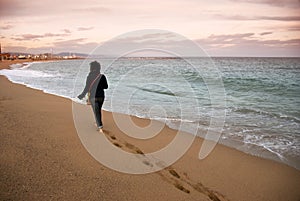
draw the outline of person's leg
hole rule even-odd
[[[101,117],[99,116],[99,112],[98,112],[100,108],[99,109],[99,105],[95,99],[92,99],[91,102],[91,104],[93,111],[96,122],[98,128],[99,128],[101,124],[102,127]]]
[[[97,98],[96,101],[96,106],[97,104],[96,109],[97,107],[96,112],[98,114],[96,114],[99,124],[98,123],[98,128],[102,128],[103,127],[102,118],[102,113],[101,115],[102,111],[102,107],[104,100],[104,98]]]

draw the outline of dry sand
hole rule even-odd
[[[1,124],[0,135],[0,200],[118,200],[180,201],[205,200],[255,201],[264,200],[300,201],[300,171],[280,163],[248,155],[239,151],[218,144],[211,154],[203,160],[198,160],[198,153],[203,139],[197,138],[183,157],[171,166],[159,172],[142,175],[134,175],[121,173],[107,168],[93,158],[82,145],[75,128],[72,115],[72,102],[67,99],[51,95],[16,84],[12,83],[0,75],[0,120]],[[119,130],[114,121],[110,112],[103,112],[105,135],[115,146],[128,152],[137,154],[148,153],[158,150],[165,146],[174,138],[176,131],[166,127],[155,137],[150,140],[140,140],[129,137]],[[149,125],[149,120],[132,117],[135,123],[141,126]],[[12,61],[1,61],[0,68],[7,68]]]

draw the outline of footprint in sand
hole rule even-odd
[[[117,140],[117,138],[113,135],[109,133],[111,132],[107,130],[103,130],[103,133],[109,138],[110,138],[112,143],[116,146],[120,148],[122,148],[126,151],[127,148],[130,152],[142,155],[144,155],[144,152],[134,145],[129,143],[125,141]]]
[[[114,142],[113,144],[118,147],[121,148],[123,146],[118,143]]]
[[[144,155],[144,153],[137,147],[127,142],[125,142],[125,146],[129,149],[133,151],[138,154]]]
[[[148,166],[153,167],[153,163],[152,165],[149,161],[144,160],[142,161],[143,163],[144,164]]]
[[[174,186],[180,190],[184,192],[189,194],[191,192],[187,189],[182,185],[178,183],[175,183]]]
[[[196,183],[198,184],[192,185],[191,185],[195,190],[206,195],[211,199],[209,200],[216,201],[221,201],[219,197],[211,190],[203,185],[201,182]],[[220,197],[224,198],[221,200],[226,200],[224,196],[220,195]]]
[[[170,169],[168,170],[170,174],[179,179],[180,177],[178,173],[173,169]]]
[[[112,140],[116,140],[116,137],[114,136],[109,136]]]
[[[186,172],[182,174],[185,177],[181,177],[181,175],[171,166],[167,168],[162,170],[161,171],[157,173],[176,188],[185,193],[189,194],[192,192],[187,188],[189,187],[193,189],[197,192],[205,195],[212,201],[228,201],[224,196],[218,193],[213,191],[206,187],[200,182],[196,183],[193,183],[189,178]],[[126,150],[139,155],[142,163],[148,166],[153,167],[153,164],[147,158],[142,150],[134,145],[129,143],[125,141],[119,140],[107,130],[103,130],[103,133],[109,138],[113,145],[122,149],[126,151]],[[165,168],[166,166],[163,161],[159,161],[154,164],[160,167]]]

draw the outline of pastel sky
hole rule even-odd
[[[300,0],[177,0],[68,0],[0,0],[0,40],[3,52],[16,52],[41,53],[53,51],[54,53],[67,52],[89,53],[97,46],[112,38],[130,31],[145,29],[159,29],[168,30],[184,36],[196,42],[211,56],[295,56],[300,57]]]

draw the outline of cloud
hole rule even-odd
[[[299,32],[300,30],[300,23],[280,23],[282,24],[265,25],[262,26],[263,30],[269,30],[273,32],[274,33],[281,33],[279,32],[283,33],[284,32],[289,34],[290,35],[295,34],[292,32]]]
[[[250,32],[248,33],[225,34],[215,35],[211,35],[207,37],[193,40],[201,47],[212,56],[300,56],[300,38],[296,38],[287,40],[280,39],[276,40],[265,40],[260,36],[265,35],[272,34],[273,32],[254,33]],[[156,33],[158,34],[132,35],[115,39],[107,45],[104,43],[102,48],[100,48],[99,52],[104,53],[116,54],[124,52],[128,50],[135,50],[143,52],[143,48],[145,49],[154,48],[154,50],[160,50],[170,52],[181,52],[185,54],[181,56],[200,56],[197,54],[201,54],[198,50],[194,49],[192,44],[186,39],[179,36],[177,37],[171,34],[165,33]],[[203,57],[207,55],[199,55]]]
[[[86,38],[77,38],[79,39],[74,39],[61,41],[55,42],[52,44],[62,46],[67,45],[65,46],[76,45],[80,45],[78,44],[82,43],[88,39]]]
[[[66,15],[71,15],[73,16],[79,14],[81,15],[94,13],[98,15],[101,14],[106,14],[112,11],[108,8],[97,5],[98,3],[92,0],[87,0],[83,3],[79,0],[64,0],[63,3],[61,2],[50,0],[37,1],[35,0],[0,0],[0,16],[3,20],[4,18],[21,17],[28,17],[37,16],[39,17],[48,16],[46,17],[53,16],[55,17],[60,16],[66,17]],[[88,7],[84,5],[92,5]]]
[[[296,56],[300,57],[300,38],[291,39],[287,40],[263,40],[255,37],[255,33],[247,33],[245,34],[219,35],[212,35],[206,38],[199,39],[195,40],[196,42],[212,55],[231,56]],[[268,34],[270,32],[263,32]]]
[[[0,29],[4,30],[8,30],[13,28],[15,26],[13,26],[9,24],[5,25],[0,26]]]
[[[231,15],[225,15],[217,14],[213,16],[216,18],[221,19],[234,20],[241,21],[258,20],[263,20],[280,21],[300,21],[300,16],[256,16],[250,17],[238,15],[234,15],[230,16]]]
[[[145,29],[144,31],[145,33],[143,34],[139,32],[139,35],[130,34],[129,36],[122,37],[115,39],[114,38],[114,43],[145,43],[152,44],[163,43],[169,42],[169,41],[172,37],[174,40],[174,34],[166,32],[157,32],[151,33],[151,30],[149,30]],[[141,34],[143,35],[140,35]]]
[[[296,38],[287,40],[264,40],[260,37],[261,33],[257,34],[253,33],[237,33],[239,34],[211,35],[207,37],[194,40],[201,47],[212,56],[269,56],[274,57],[295,56],[300,57],[300,38]],[[55,53],[64,52],[68,52],[89,53],[96,48],[100,44],[93,42],[88,42],[86,38],[78,38],[76,39],[57,41],[47,46],[32,48],[27,48],[23,46],[8,46],[4,47],[4,51],[9,52],[14,52],[18,51],[30,53],[40,53],[49,52],[52,48]],[[113,41],[117,47],[123,48],[121,47],[128,45],[133,49],[143,43],[147,47],[160,47],[163,49],[169,48],[171,50],[176,50],[176,48],[184,48],[185,41],[176,40],[181,38],[167,38],[164,40],[160,40],[155,37],[155,34],[149,34],[147,40],[142,40],[143,37],[136,36],[128,37]],[[114,49],[110,52],[110,49],[104,46],[103,51],[108,53],[114,53],[119,49]],[[163,38],[163,34],[159,34],[156,36]]]
[[[255,35],[255,33],[245,33],[241,34],[235,34],[219,35],[212,35],[208,37],[211,38],[224,38],[222,39],[226,38],[229,39],[227,38],[233,39],[242,38],[251,37]]]
[[[62,31],[67,34],[70,34],[72,32],[68,29],[63,29]]]
[[[181,35],[162,30],[147,29],[142,31],[128,32],[128,33],[112,39],[101,44],[94,52],[100,55],[120,56],[125,54],[128,55],[137,55],[145,54],[148,56],[158,55],[165,56],[166,54],[170,56],[172,55],[193,56],[196,54],[199,55],[197,52],[201,51],[203,57],[204,52],[196,46],[194,42],[186,38]]]
[[[89,13],[102,14],[106,14],[111,12],[111,9],[107,8],[108,7],[98,6],[95,6],[91,7],[85,7],[77,8],[73,9],[73,11],[81,13]]]
[[[85,31],[94,29],[94,27],[78,27],[78,29],[76,30],[81,31]]]
[[[274,32],[264,32],[260,33],[261,36],[268,35],[272,34]]]
[[[68,49],[78,48],[84,45],[90,44],[91,46],[91,44],[98,45],[98,43],[96,43],[86,42],[87,38],[77,38],[79,39],[75,39],[60,41],[55,42],[52,44],[56,47],[61,47],[66,49],[70,48]]]
[[[255,57],[260,56],[278,57],[293,56],[300,57],[300,38],[289,39],[287,40],[282,39],[274,40],[264,39],[260,36],[272,34],[273,32],[254,33],[250,32],[248,33],[225,34],[215,35],[211,35],[206,37],[193,40],[207,53],[212,56],[251,56]],[[141,55],[144,48],[154,48],[154,50],[167,50],[167,52],[179,52],[185,50],[181,52],[188,54],[183,56],[207,56],[205,55],[197,55],[201,53],[197,50],[192,50],[193,46],[188,46],[190,43],[182,37],[172,37],[172,34],[164,33],[159,33],[155,34],[147,34],[139,36],[130,35],[129,37],[125,37],[114,40],[107,46],[104,45],[99,52],[102,53],[118,54],[118,51],[125,52],[122,50],[141,50]]]
[[[23,34],[18,37],[12,37],[11,39],[19,41],[31,40],[38,39],[43,37],[42,35],[28,34]]]
[[[242,44],[250,38],[254,36],[256,34],[252,33],[244,33],[242,34],[237,34],[217,35],[211,35],[205,38],[197,39],[194,41],[197,43],[203,48],[207,51],[213,51],[217,50],[219,51],[224,48]]]
[[[298,25],[292,25],[287,28],[288,31],[300,31],[300,24]]]
[[[46,53],[52,51],[55,53],[66,52],[87,53],[91,52],[93,49],[99,45],[98,43],[90,42],[86,42],[87,38],[79,38],[77,39],[67,40],[56,42],[53,43],[46,46],[37,47],[33,48],[29,48],[25,46],[17,46],[13,45],[7,46],[3,46],[3,52],[16,52],[31,53],[35,54]]]
[[[194,40],[201,45],[201,44],[207,47],[214,47],[231,46],[255,44],[264,45],[280,46],[291,45],[295,45],[300,46],[300,39],[279,40],[263,40],[256,38],[254,33],[244,33],[246,34],[241,34],[221,35],[212,35],[206,38]],[[265,32],[262,34],[270,34],[273,32]]]
[[[2,17],[7,16],[11,16],[19,13],[23,13],[26,7],[26,2],[20,2],[13,0],[1,0],[0,3],[0,16]]]
[[[39,1],[27,0],[28,1],[20,0],[0,0],[0,15],[2,18],[9,17],[7,18],[15,17],[36,16],[42,16],[52,14],[57,14],[57,11],[62,10],[61,6],[55,6],[55,2],[48,0],[43,1]]]
[[[92,42],[86,42],[87,39],[85,38],[77,38],[79,39],[74,39],[61,41],[55,42],[53,44],[53,49],[57,52],[62,52],[66,51],[82,53],[89,53],[99,45],[98,43]]]
[[[283,21],[300,21],[300,16],[258,16],[253,18],[255,19],[253,20],[268,20]]]
[[[47,33],[43,34],[27,34],[17,35],[17,37],[12,37],[11,39],[18,41],[23,41],[38,40],[43,38],[56,37],[65,37],[71,35],[68,33]]]
[[[95,54],[106,55],[120,55],[126,53],[132,54],[128,52],[135,51],[142,51],[147,48],[163,49],[175,47],[181,42],[182,36],[177,38],[172,34],[168,32],[167,33],[163,31],[158,32],[154,30],[144,30],[142,31],[130,32],[121,36],[112,39],[103,43],[95,50]]]
[[[300,8],[300,1],[298,0],[230,0],[236,3],[244,3],[261,4],[265,4],[270,6],[281,7]]]
[[[24,46],[19,46],[11,45],[9,46],[2,46],[2,52],[22,52],[26,53],[28,52],[29,54],[28,49],[28,48]]]

